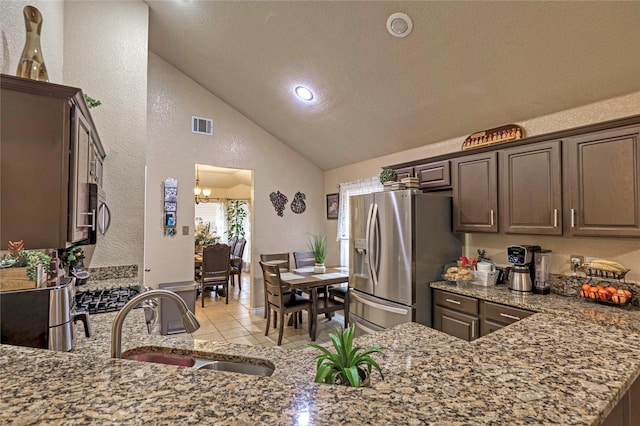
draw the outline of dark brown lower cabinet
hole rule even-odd
[[[640,404],[640,378],[637,378],[628,391],[627,391],[602,424],[604,426],[636,426],[640,425],[640,411],[637,409]]]
[[[535,312],[496,303],[490,302],[437,289],[434,289],[434,328],[456,337],[469,341],[488,334],[534,314]]]
[[[434,328],[438,330],[467,341],[472,341],[479,337],[479,320],[477,316],[476,317],[437,306],[434,309]]]
[[[436,289],[434,292],[434,327],[435,329],[464,340],[471,341],[479,337],[480,333],[480,327],[478,301],[476,298],[465,296]]]
[[[481,320],[480,335],[484,336],[488,334],[527,317],[534,314],[535,312],[487,301],[480,301],[480,318]]]

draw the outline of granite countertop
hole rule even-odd
[[[371,387],[357,389],[313,383],[316,351],[311,348],[296,351],[193,340],[189,335],[160,336],[147,334],[141,309],[132,311],[123,328],[123,352],[138,347],[160,347],[169,352],[194,351],[224,359],[238,357],[249,361],[266,360],[276,366],[272,377],[260,377],[123,360],[109,358],[110,327],[115,314],[91,315],[94,337],[78,336],[73,354],[0,345],[0,390],[0,424],[183,424],[187,423],[246,424],[505,424],[600,424],[640,372],[639,312],[597,306],[558,296],[515,297],[497,286],[492,289],[436,283],[432,286],[541,312],[470,343],[412,322],[356,339],[360,345],[381,344],[385,353],[373,355],[384,371],[384,381],[374,372]]]

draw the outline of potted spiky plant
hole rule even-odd
[[[322,352],[317,358],[317,369],[314,381],[318,383],[338,384],[352,387],[369,386],[372,367],[380,373],[381,378],[384,379],[381,369],[377,363],[370,355],[382,351],[381,346],[372,346],[367,348],[353,347],[354,324],[345,329],[336,328],[336,334],[329,335],[333,345],[335,352],[316,344],[308,344]]]
[[[324,263],[325,261],[327,248],[326,243],[326,237],[323,236],[310,234],[311,238],[309,241],[310,250],[313,252],[315,261],[314,272],[319,273],[323,273],[327,270]]]

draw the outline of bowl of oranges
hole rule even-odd
[[[579,293],[580,297],[587,298],[598,302],[616,305],[624,305],[630,302],[633,295],[630,290],[619,288],[618,289],[610,285],[610,283],[605,282],[601,282],[594,285],[587,283],[583,284]]]

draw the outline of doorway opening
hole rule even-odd
[[[253,174],[252,170],[227,168],[201,164],[195,164],[195,171],[196,187],[195,193],[194,238],[196,254],[206,245],[218,242],[228,244],[233,237],[244,238],[246,242],[242,256],[242,271],[250,274],[251,266],[251,251]]]

